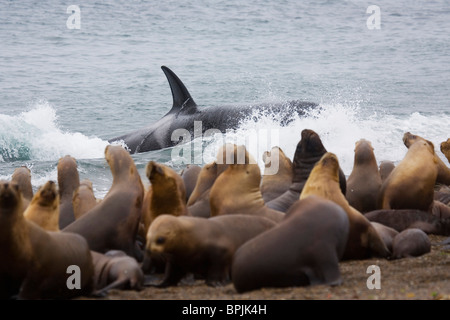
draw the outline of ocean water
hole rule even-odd
[[[81,179],[89,178],[93,183],[97,197],[104,197],[112,183],[111,174],[104,158],[104,151],[109,139],[146,126],[158,120],[172,107],[170,88],[160,67],[164,64],[174,71],[185,84],[199,107],[277,102],[296,99],[317,102],[320,108],[282,128],[272,114],[257,121],[244,120],[238,130],[204,141],[204,161],[211,161],[222,142],[240,142],[239,138],[258,132],[254,156],[261,162],[261,153],[277,144],[292,158],[302,130],[308,128],[319,133],[327,150],[337,155],[345,173],[352,171],[355,141],[364,138],[372,142],[378,162],[384,160],[401,161],[407,150],[402,141],[403,132],[409,131],[433,141],[438,154],[446,161],[439,149],[439,143],[450,137],[450,35],[450,7],[448,1],[299,1],[289,0],[267,1],[127,1],[25,1],[0,1],[0,179],[9,179],[17,166],[26,165],[31,168],[33,188],[57,177],[56,166],[59,158],[69,153],[77,159]],[[172,155],[173,148],[132,155],[145,183],[144,168],[151,159],[178,169],[183,168]],[[73,12],[67,9],[71,4],[79,7],[79,29],[69,29],[67,23]],[[371,20],[378,13],[366,10],[372,5],[379,6],[379,19]],[[368,28],[368,21],[379,22],[379,29]],[[277,132],[273,140],[264,132]]]

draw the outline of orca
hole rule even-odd
[[[144,152],[172,147],[181,142],[177,139],[172,141],[172,132],[177,129],[187,129],[193,136],[194,132],[194,121],[201,121],[202,134],[207,130],[212,129],[216,129],[223,133],[231,129],[236,129],[242,121],[250,116],[258,116],[259,112],[273,115],[284,126],[294,119],[295,114],[302,116],[310,109],[318,105],[312,102],[294,100],[282,103],[264,103],[253,105],[219,106],[200,108],[199,109],[186,87],[176,74],[166,66],[161,66],[162,69],[169,83],[171,89],[173,100],[173,105],[170,111],[159,120],[149,126],[118,137],[113,138],[108,140],[109,143],[118,142],[124,143],[131,154]]]

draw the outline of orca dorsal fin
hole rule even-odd
[[[173,104],[172,109],[167,114],[178,113],[181,111],[184,113],[193,113],[197,111],[197,106],[187,89],[183,83],[174,72],[165,66],[161,66],[161,68],[165,74],[170,86],[172,94],[173,100]]]

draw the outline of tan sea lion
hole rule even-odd
[[[362,139],[356,142],[355,147],[354,165],[352,171],[347,180],[346,198],[347,198],[349,205],[353,207],[362,213],[372,211],[377,209],[377,199],[379,190],[381,186],[382,182],[373,148],[370,142],[364,139]]]
[[[133,160],[130,155],[122,146],[116,145],[108,145],[105,149],[105,157],[110,167],[113,178],[112,186],[102,201],[96,206],[88,212],[65,228],[61,231],[77,233],[85,237],[89,244],[91,250],[102,253],[112,250],[120,250],[142,262],[143,253],[136,242],[140,219],[144,194],[144,188],[138,171]]]
[[[325,284],[330,285],[336,285],[342,282],[339,267],[339,262],[343,256],[349,232],[349,221],[345,212],[341,207],[331,201],[314,196],[310,196],[294,203],[286,214],[286,219],[271,229],[255,237],[244,244],[235,252],[232,267],[232,279],[235,289],[240,293],[266,287],[287,287]]]
[[[228,281],[233,254],[241,245],[253,237],[274,227],[274,222],[262,217],[236,214],[213,217],[208,219],[184,216],[160,215],[151,225],[148,232],[146,253],[144,266],[149,259],[164,260],[166,264],[164,279],[158,286],[162,287],[175,285],[188,273],[193,273],[204,278],[207,284],[211,286],[221,285]]]
[[[88,244],[82,236],[75,234],[46,231],[34,223],[24,218],[22,207],[22,198],[18,187],[15,183],[0,182],[0,261],[0,298],[7,299],[16,296],[20,299],[69,299],[77,296],[88,295],[92,292],[93,284],[94,270]],[[80,282],[69,279],[73,274]],[[70,289],[68,283],[78,287]],[[75,266],[75,271],[70,270]]]
[[[148,192],[148,207],[143,208],[143,215],[140,220],[144,223],[146,231],[157,216],[163,214],[169,214],[177,216],[182,215],[187,215],[186,194],[184,183],[180,175],[172,169],[165,165],[150,161],[146,167],[146,175],[151,183],[151,187]]]
[[[79,187],[74,191],[72,201],[75,219],[78,219],[87,212],[95,207],[98,203],[94,193],[92,182],[87,179],[83,179],[80,183]]]
[[[309,175],[314,166],[327,151],[324,146],[319,136],[315,131],[308,129],[304,129],[301,133],[301,139],[297,145],[293,160],[293,176],[292,183],[288,191],[287,191],[279,197],[268,202],[266,207],[283,212],[286,212],[293,203],[299,199],[300,194]],[[346,177],[343,171],[339,167],[339,184],[343,194],[345,195],[346,191]]]
[[[438,171],[436,179],[436,183],[448,185],[450,185],[450,170],[435,152],[434,148],[434,144],[430,141],[425,139],[424,138],[417,135],[415,135],[409,132],[406,132],[403,137],[403,141],[406,147],[409,148],[414,143],[419,140],[426,141],[433,146],[433,150],[434,158],[437,168]]]
[[[382,185],[379,192],[378,209],[415,209],[427,211],[432,204],[434,196],[434,187],[438,171],[436,163],[436,156],[434,152],[434,148],[433,143],[423,140],[411,144],[406,154],[402,160],[391,173]]]
[[[443,154],[444,154],[450,164],[450,138],[440,144],[440,149]]]
[[[50,231],[59,231],[59,209],[60,205],[59,201],[59,193],[56,187],[55,182],[51,181],[47,181],[43,186],[41,186],[33,197],[31,202],[27,208],[24,213],[25,218],[35,223],[45,230]]]
[[[393,258],[397,259],[409,257],[417,257],[430,252],[431,250],[431,243],[429,238],[425,232],[419,229],[415,228],[411,228],[403,231],[396,236],[393,241]]]
[[[111,289],[130,290],[135,290],[139,291],[142,289],[144,282],[144,275],[137,261],[132,257],[128,256],[122,251],[113,250],[115,251],[109,251],[103,254],[93,251],[91,253],[95,270],[95,291],[93,292],[93,296],[105,296]]]
[[[186,202],[188,201],[196,185],[198,177],[201,171],[201,167],[197,165],[189,164],[182,170],[180,174],[183,180],[186,191]]]
[[[274,147],[269,151],[264,152],[263,159],[265,165],[264,174],[263,174],[260,188],[263,198],[266,203],[280,196],[289,189],[292,183],[293,173],[293,167],[292,162],[285,154],[281,148],[277,147]]]
[[[31,180],[31,171],[28,167],[24,166],[22,166],[15,169],[12,176],[11,181],[16,183],[19,187],[20,191],[21,191],[24,203],[25,208],[28,206],[31,201],[33,197],[33,192]]]
[[[335,154],[326,152],[312,170],[300,196],[300,200],[312,195],[316,195],[334,202],[341,206],[347,214],[350,222],[350,226],[349,237],[343,259],[364,259],[372,256],[389,257],[390,253],[386,246],[375,229],[367,218],[354,208],[350,206],[339,186],[339,161]]]
[[[211,216],[215,216],[227,214],[233,214],[238,213],[262,216],[278,222],[284,218],[285,214],[281,212],[268,208],[265,204],[260,189],[261,175],[259,166],[253,158],[247,151],[244,146],[238,146],[238,153],[240,148],[245,156],[245,164],[231,164],[222,174],[218,176],[211,189],[210,194],[210,200]]]
[[[58,184],[60,196],[60,215],[59,226],[61,230],[67,226],[75,220],[72,201],[74,191],[79,187],[79,176],[76,159],[70,156],[71,155],[67,155],[59,159],[57,167]]]
[[[394,162],[386,160],[385,160],[381,162],[379,166],[379,171],[382,183],[383,183],[395,167],[395,166]]]

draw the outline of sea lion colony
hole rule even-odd
[[[429,234],[450,235],[450,190],[448,180],[450,169],[438,158],[433,142],[406,132],[403,141],[409,151],[396,166],[386,158],[378,164],[370,141],[362,139],[356,142],[353,171],[346,178],[339,166],[338,157],[325,149],[317,133],[312,130],[304,129],[292,161],[277,146],[263,155],[265,166],[263,174],[245,147],[227,144],[218,150],[216,160],[201,167],[189,165],[180,174],[165,165],[150,161],[146,166],[146,177],[151,186],[145,187],[129,153],[120,146],[108,145],[105,150],[105,156],[113,176],[112,186],[104,199],[95,199],[91,181],[79,181],[76,159],[66,155],[58,161],[58,182],[49,181],[33,195],[30,170],[24,167],[17,168],[10,181],[0,181],[0,298],[5,299],[68,299],[79,296],[104,296],[112,289],[139,290],[146,286],[166,287],[176,285],[186,276],[202,279],[210,286],[219,286],[231,282],[238,293],[265,287],[305,286],[319,284],[338,285],[346,280],[340,276],[339,261],[368,258],[397,259],[422,255],[430,251]],[[448,140],[440,145],[448,159]],[[272,172],[276,160],[279,170]]]

